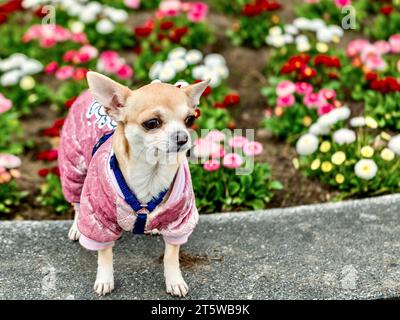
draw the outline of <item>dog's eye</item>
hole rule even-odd
[[[192,115],[188,116],[185,120],[185,123],[187,127],[192,127],[194,123],[196,118],[195,117],[194,115]]]
[[[141,125],[146,129],[151,130],[161,127],[161,121],[157,119],[151,119],[146,121]]]

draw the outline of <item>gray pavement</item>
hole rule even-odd
[[[196,230],[183,250],[191,257],[203,257],[194,261],[194,266],[182,268],[190,289],[188,299],[370,299],[400,297],[400,194],[364,200],[244,213],[231,213],[202,216]],[[116,289],[110,296],[99,298],[92,292],[96,269],[96,254],[85,250],[78,244],[67,241],[67,230],[72,222],[66,221],[25,222],[0,222],[0,299],[167,299],[171,298],[164,292],[162,265],[159,260],[164,245],[160,237],[133,236],[127,232],[117,243],[114,252]]]

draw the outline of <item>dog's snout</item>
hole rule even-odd
[[[182,131],[178,131],[173,134],[173,139],[179,147],[187,143],[188,141],[188,134],[186,132]]]

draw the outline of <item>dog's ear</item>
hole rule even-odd
[[[87,74],[87,79],[91,93],[98,102],[103,105],[107,113],[113,120],[118,121],[122,121],[121,109],[125,106],[126,100],[130,92],[130,89],[101,74],[96,72],[90,71]]]
[[[202,94],[209,84],[211,79],[207,79],[207,80],[202,81],[182,88],[185,92],[189,99],[189,104],[194,107],[198,105],[200,101],[200,98]]]

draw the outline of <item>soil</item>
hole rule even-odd
[[[272,201],[268,204],[268,208],[277,207],[284,207],[323,202],[329,201],[336,195],[335,191],[321,184],[316,180],[310,179],[305,177],[293,167],[292,160],[296,155],[295,150],[290,145],[273,137],[265,130],[260,127],[260,120],[264,117],[265,99],[260,92],[261,87],[268,82],[262,72],[268,62],[270,49],[263,48],[255,50],[243,47],[234,47],[225,36],[225,30],[233,23],[234,18],[212,12],[209,16],[209,20],[216,33],[216,42],[203,51],[210,52],[218,52],[225,56],[231,73],[229,79],[229,86],[239,92],[241,97],[241,105],[231,110],[238,128],[254,128],[256,132],[256,139],[264,144],[264,153],[258,157],[261,161],[269,163],[275,179],[280,180],[284,186],[284,190],[277,192]],[[20,185],[26,190],[30,190],[31,194],[18,211],[2,218],[25,219],[67,219],[72,217],[72,212],[62,216],[54,213],[51,208],[44,208],[37,205],[34,200],[39,191],[40,186],[43,181],[37,173],[40,168],[46,167],[46,163],[35,160],[35,155],[38,151],[49,149],[49,146],[58,142],[41,136],[40,132],[45,128],[50,126],[60,115],[55,111],[51,110],[49,106],[40,106],[30,116],[23,118],[21,122],[26,133],[26,137],[32,138],[35,143],[35,149],[28,152],[23,158],[22,177],[19,181]],[[283,14],[280,14],[284,21],[292,21],[294,16],[293,6],[300,1],[280,1],[286,4]],[[131,20],[133,25],[139,24],[150,16],[150,12],[136,13]],[[355,36],[353,33],[346,33],[342,46]],[[127,52],[128,59],[130,63],[134,55]],[[357,110],[362,109],[357,105]]]

